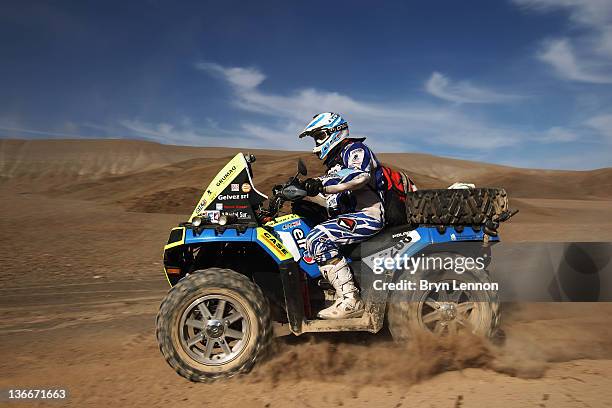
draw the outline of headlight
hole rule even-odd
[[[229,224],[235,223],[237,220],[237,216],[234,214],[230,214],[232,213],[228,214],[224,214],[219,217],[219,222],[218,220],[219,225],[223,226]]]
[[[192,226],[197,227],[199,227],[202,223],[202,217],[198,216],[197,216],[193,218],[191,222]]]

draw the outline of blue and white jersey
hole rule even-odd
[[[332,191],[326,195],[327,206],[331,216],[353,212],[358,212],[362,211],[375,218],[382,219],[382,206],[379,194],[371,188],[370,178],[374,177],[375,170],[379,167],[379,163],[372,151],[360,140],[346,144],[340,153],[340,162],[328,170],[327,174],[321,177],[324,186]]]
[[[340,154],[342,159],[343,167],[351,169],[360,170],[364,172],[372,173],[379,167],[379,163],[373,152],[361,141],[355,141],[357,142],[348,143],[342,150]]]

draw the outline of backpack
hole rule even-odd
[[[405,204],[408,192],[412,192],[417,190],[416,186],[412,180],[403,172],[395,170],[382,164],[379,168],[377,180],[377,187],[382,196],[385,215],[385,226],[394,226],[403,225],[408,223]]]

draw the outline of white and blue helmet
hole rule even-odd
[[[315,144],[313,151],[321,160],[325,160],[333,148],[349,137],[349,132],[348,123],[339,114],[331,112],[325,112],[315,115],[309,124],[305,128],[299,136],[301,138],[308,136],[313,137]]]

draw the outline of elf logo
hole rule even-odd
[[[313,257],[309,256],[306,250],[306,237],[304,231],[300,228],[296,228],[292,230],[292,236],[296,243],[302,255],[303,253],[302,258],[306,264],[312,264],[316,262]]]
[[[341,217],[337,219],[337,223],[340,227],[348,230],[352,232],[355,230],[357,223],[354,219]]]
[[[305,249],[306,247],[306,241],[304,231],[300,228],[296,228],[292,230],[292,235],[299,249]]]

